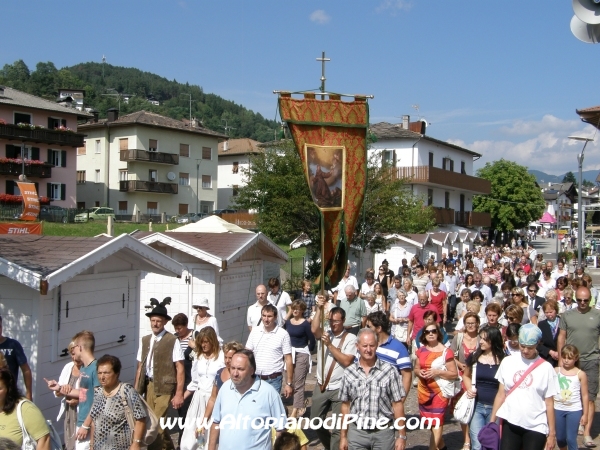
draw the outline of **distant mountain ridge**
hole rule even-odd
[[[536,177],[537,182],[540,186],[545,185],[549,183],[561,183],[563,179],[567,172],[561,175],[553,175],[537,170],[528,170],[528,172]],[[596,182],[596,178],[600,172],[600,171],[596,170],[583,170],[582,173],[582,178],[595,184]],[[576,179],[578,179],[578,169],[572,171]]]

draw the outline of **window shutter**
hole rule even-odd
[[[48,120],[48,128],[49,130],[53,130],[55,127],[55,123],[53,118],[49,117]]]
[[[60,198],[61,200],[65,200],[66,198],[66,184],[61,184],[61,191]]]
[[[6,180],[6,194],[10,195],[14,195],[14,181],[12,180]]]
[[[38,182],[34,182],[35,187],[37,195],[38,195],[39,198],[40,195],[39,188],[39,184]]]
[[[397,165],[397,154],[396,150],[393,150],[393,167],[395,168]]]
[[[61,150],[61,167],[67,167],[67,153],[64,149],[62,152]]]
[[[49,149],[47,151],[47,162],[48,164],[52,164],[52,151],[53,150]]]
[[[32,147],[31,150],[31,152],[30,159],[35,160],[39,160],[40,156],[40,149],[36,147]]]
[[[16,158],[16,147],[12,145],[8,144],[6,144],[6,157],[11,159]]]
[[[47,183],[47,197],[50,199],[52,199],[52,183]]]

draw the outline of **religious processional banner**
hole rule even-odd
[[[280,92],[279,105],[282,120],[287,123],[303,164],[305,175],[314,201],[322,214],[321,229],[323,271],[329,280],[330,285],[335,286],[345,271],[350,246],[356,222],[359,218],[366,188],[366,175],[367,155],[366,142],[368,123],[368,105],[365,97],[355,96],[354,101],[344,102],[339,95],[326,94],[327,100],[317,99],[314,93],[305,93],[303,99],[294,99],[289,92]]]

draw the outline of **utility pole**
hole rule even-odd
[[[197,203],[196,214],[199,214],[199,173],[200,163],[201,159],[196,159],[197,167],[197,187],[196,185]]]
[[[189,113],[190,129],[192,125],[192,94],[190,93],[182,93],[179,95],[189,96]]]

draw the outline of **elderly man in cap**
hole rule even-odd
[[[166,297],[160,304],[156,299],[151,299],[152,311],[146,314],[150,321],[152,334],[143,337],[137,355],[137,366],[135,382],[135,387],[140,394],[145,395],[146,401],[157,417],[166,417],[170,402],[175,410],[182,407],[185,375],[185,371],[183,362],[184,356],[179,342],[176,336],[166,331],[164,327],[171,318],[167,312],[166,305],[170,303],[170,297]],[[164,429],[158,436],[155,442],[149,446],[149,450],[158,450],[162,449],[173,450],[174,446],[169,433],[169,429]]]

